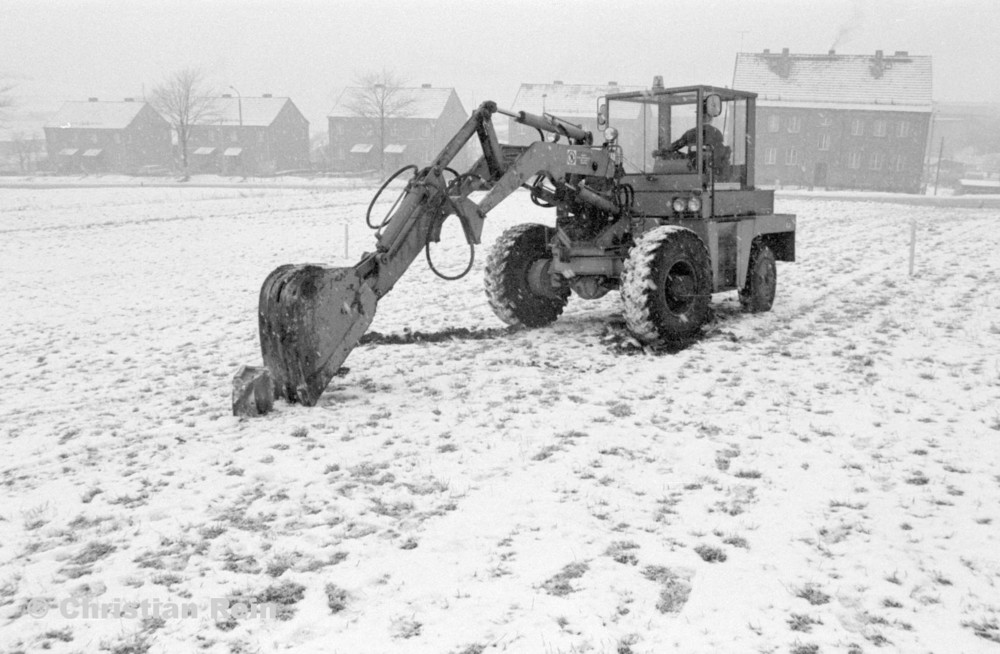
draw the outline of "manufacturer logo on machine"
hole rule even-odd
[[[592,158],[590,152],[586,150],[567,149],[567,165],[572,166],[589,166]]]

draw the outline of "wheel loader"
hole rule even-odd
[[[774,213],[773,191],[754,188],[755,93],[703,85],[665,88],[658,76],[649,90],[610,94],[596,100],[595,115],[602,142],[596,145],[592,133],[560,117],[499,109],[493,101],[482,103],[427,168],[404,167],[382,185],[380,194],[394,178],[413,173],[386,218],[373,225],[369,205],[369,225],[377,230],[375,248],[351,268],[309,264],[280,266],[265,279],[259,297],[259,330],[264,368],[241,369],[234,381],[234,414],[249,415],[269,411],[275,396],[312,407],[373,321],[379,299],[388,293],[422,250],[439,239],[444,220],[456,216],[472,249],[479,243],[487,213],[512,194],[524,189],[542,214],[554,208],[554,221],[520,224],[505,231],[494,244],[485,265],[485,291],[491,309],[506,324],[537,328],[557,320],[571,295],[592,300],[617,289],[622,297],[626,326],[640,342],[651,343],[694,336],[709,316],[712,294],[736,290],[744,311],[769,311],[776,295],[776,261],[795,260],[795,216]],[[540,140],[526,146],[500,144],[492,120],[498,114],[537,131]],[[483,156],[466,172],[449,167],[463,146],[477,137]]]

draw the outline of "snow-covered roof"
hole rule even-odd
[[[243,96],[242,98],[236,97],[221,97],[213,99],[209,111],[212,118],[208,120],[208,124],[237,125],[256,127],[266,127],[271,125],[285,106],[292,101],[287,97],[267,97]]]
[[[83,128],[106,129],[121,129],[127,127],[147,103],[138,101],[122,101],[118,102],[104,101],[70,101],[64,103],[57,113],[45,123],[45,127],[52,128]]]
[[[911,56],[906,51],[884,56],[881,51],[866,55],[771,53],[738,53],[733,87],[758,93],[759,100],[779,101],[785,103],[845,103],[859,105],[902,105],[908,107],[930,107],[932,102],[932,72],[930,56]]]
[[[405,109],[405,115],[400,117],[420,119],[436,119],[441,117],[450,98],[455,94],[454,88],[415,87],[399,88],[399,97],[411,99],[412,103]],[[332,118],[340,118],[357,117],[357,112],[351,109],[353,99],[366,93],[368,89],[361,87],[346,87],[338,98],[334,106],[327,115]]]
[[[642,90],[646,87],[636,86],[620,86],[614,83],[604,85],[584,84],[565,84],[557,82],[550,84],[521,84],[510,109],[539,114],[545,112],[561,117],[595,117],[597,112],[597,99],[607,94]],[[625,106],[615,112],[622,118]],[[634,105],[636,116],[640,108],[639,105]]]

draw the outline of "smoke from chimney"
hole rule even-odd
[[[832,44],[828,50],[836,50],[837,47],[847,42],[862,25],[864,21],[864,6],[862,0],[855,0],[853,4],[853,8],[849,17],[839,26]]]

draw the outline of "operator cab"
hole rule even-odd
[[[756,94],[711,86],[694,86],[665,89],[661,83],[648,90],[607,95],[599,100],[598,125],[604,129],[605,145],[620,153],[622,169],[627,176],[657,177],[659,184],[677,190],[705,191],[750,189],[753,185],[752,167],[746,164],[752,157],[750,138]]]

